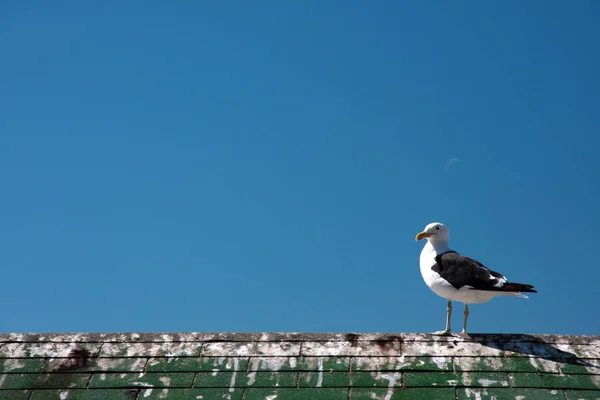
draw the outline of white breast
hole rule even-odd
[[[421,252],[420,257],[420,268],[421,274],[426,284],[431,288],[435,281],[440,278],[438,274],[433,271],[431,267],[435,264],[435,258],[436,254],[435,250],[431,244],[428,241]]]

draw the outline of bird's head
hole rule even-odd
[[[447,242],[449,239],[449,234],[448,230],[444,224],[438,222],[434,222],[427,225],[424,230],[416,235],[416,240],[418,241],[426,238],[429,242]]]

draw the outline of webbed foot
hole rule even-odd
[[[451,331],[447,329],[448,330],[442,330],[430,333],[433,335],[442,336],[451,336],[452,334],[452,332]]]

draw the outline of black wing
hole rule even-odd
[[[503,275],[486,267],[476,260],[461,255],[453,251],[437,255],[435,259],[436,263],[431,269],[436,272],[444,279],[457,289],[466,286],[470,286],[474,289],[478,290],[507,291],[506,285],[507,281]],[[515,291],[514,289],[508,291]]]

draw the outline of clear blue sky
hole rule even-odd
[[[592,0],[482,1],[202,1],[56,2],[8,0],[0,4],[0,331],[300,331],[427,332],[443,328],[446,302],[431,292],[420,277],[418,258],[423,244],[413,238],[429,222],[442,221],[451,229],[451,246],[518,281],[534,284],[540,292],[529,299],[503,298],[471,307],[470,331],[600,334],[598,302],[600,209],[600,73],[600,3]],[[453,328],[460,329],[463,305],[457,304]]]

